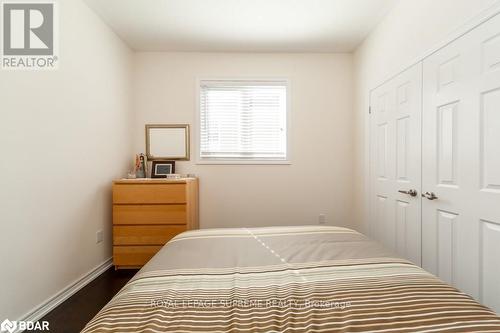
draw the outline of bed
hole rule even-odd
[[[500,318],[492,311],[408,261],[396,257],[379,245],[358,232],[346,228],[319,226],[212,229],[189,231],[177,236],[164,246],[136,275],[84,328],[84,333],[97,332],[500,332]]]

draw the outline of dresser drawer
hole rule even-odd
[[[113,245],[163,245],[178,234],[186,230],[186,225],[180,225],[160,226],[149,225],[151,226],[113,226]]]
[[[113,246],[113,262],[115,266],[121,266],[121,268],[134,267],[138,267],[142,266],[148,262],[163,246]]]
[[[186,203],[186,184],[182,183],[177,184],[113,184],[113,204],[173,204]]]
[[[165,179],[125,179],[115,180],[112,185],[113,193],[113,253],[115,269],[140,268],[150,260],[162,247],[166,243],[178,234],[190,230],[198,228],[198,180],[193,177],[173,180]]]
[[[113,225],[119,225],[168,224],[186,224],[186,204],[177,204],[165,205],[159,204],[157,205],[113,205]]]

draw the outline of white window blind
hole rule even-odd
[[[200,160],[287,160],[287,83],[283,81],[201,81],[200,88]]]

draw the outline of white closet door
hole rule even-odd
[[[371,218],[370,230],[371,236],[393,250],[399,255],[419,265],[421,264],[421,198],[420,194],[421,178],[421,115],[422,67],[419,63],[372,92],[370,97],[371,109],[371,138],[370,142],[371,168],[370,172],[371,186],[370,211]]]
[[[423,148],[423,192],[429,192],[422,203],[423,241],[423,267],[500,313],[500,16],[497,16],[431,56],[424,61]]]

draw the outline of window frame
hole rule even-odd
[[[290,165],[291,164],[291,97],[291,86],[289,78],[277,77],[198,77],[196,80],[196,103],[194,140],[195,144],[195,164],[200,165]],[[286,91],[286,144],[285,159],[277,160],[279,159],[245,159],[223,158],[212,159],[210,158],[203,158],[200,156],[201,144],[201,126],[200,122],[201,116],[201,101],[200,97],[201,91],[201,84],[205,81],[230,81],[235,82],[239,81],[246,82],[272,82],[281,81],[285,83]]]

